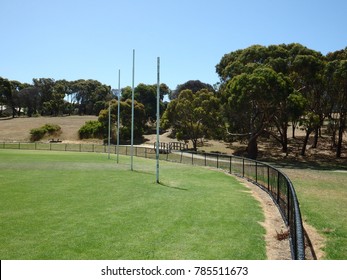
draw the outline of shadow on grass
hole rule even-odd
[[[302,157],[301,152],[304,136],[298,136],[295,138],[288,138],[288,152],[287,154],[282,151],[282,147],[272,138],[260,137],[258,145],[259,143],[258,161],[266,162],[278,168],[299,169],[308,169],[326,171],[347,171],[347,155],[346,142],[343,143],[342,158],[336,158],[336,151],[331,146],[331,138],[328,136],[319,137],[319,142],[317,148],[312,148],[312,138],[306,148],[306,155]],[[232,147],[230,144],[227,148],[231,150],[233,148],[233,154],[241,156],[245,156],[246,145]]]
[[[337,158],[330,154],[328,155],[321,155],[323,154],[318,155],[304,156],[299,155],[293,156],[295,155],[284,156],[280,154],[275,155],[267,152],[262,152],[259,160],[270,164],[274,166],[279,168],[298,169],[307,169],[327,171],[347,171],[347,157]]]
[[[130,171],[136,173],[150,175],[154,175],[154,172],[153,171],[139,170],[131,170],[133,171],[129,170]]]
[[[173,186],[170,186],[170,185],[160,181],[159,183],[154,182],[156,183],[153,184],[158,185],[172,189],[180,190],[184,191],[188,191],[188,189],[184,188],[177,187]],[[138,173],[141,174],[150,175],[154,175],[156,174],[152,171],[138,170],[133,170],[132,172]]]
[[[274,166],[279,168],[298,169],[309,169],[327,171],[347,171],[347,158],[342,158],[338,160],[323,159],[317,160],[313,160],[291,159],[286,159],[276,160],[269,158],[267,159],[263,159],[263,161],[267,162]]]
[[[160,182],[156,184],[158,185],[172,189],[180,190],[184,191],[188,191],[188,189],[184,188],[177,187],[171,186],[162,182]]]

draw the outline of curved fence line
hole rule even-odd
[[[231,155],[208,153],[198,153],[182,151],[176,151],[160,150],[159,158],[162,160],[217,168],[242,177],[259,186],[269,194],[278,207],[285,222],[289,229],[292,258],[298,260],[305,260],[305,251],[304,232],[298,200],[292,183],[286,174],[268,164],[249,159]],[[65,151],[109,153],[117,153],[116,146],[112,146],[93,144],[46,143],[34,142],[36,143],[8,143],[4,142],[0,144],[0,148],[7,149],[40,150]],[[133,155],[139,157],[156,159],[156,152],[154,148],[150,148],[139,146],[134,146]],[[131,146],[119,146],[119,154],[124,155],[131,155]]]

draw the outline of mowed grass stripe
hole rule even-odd
[[[120,164],[116,164],[114,156],[109,161],[106,154],[39,151],[0,150],[0,255],[1,259],[262,259],[266,258],[264,235],[265,231],[258,223],[265,219],[258,203],[237,180],[223,173],[192,166],[164,162],[160,163],[160,184],[155,183],[155,161],[138,158],[134,158],[135,171],[129,171],[129,157],[121,157]]]

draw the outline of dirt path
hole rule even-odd
[[[239,181],[248,188],[250,192],[253,196],[260,204],[263,210],[264,215],[266,219],[261,224],[266,230],[265,238],[267,259],[270,260],[290,260],[291,256],[289,240],[288,238],[281,240],[278,239],[278,234],[285,233],[287,232],[287,228],[277,207],[273,201],[267,193],[258,187],[244,179],[238,178]]]
[[[287,238],[279,240],[279,237],[285,236],[288,230],[283,220],[278,208],[268,194],[257,186],[244,179],[237,177],[240,182],[247,187],[253,196],[260,203],[266,220],[261,225],[265,228],[266,232],[265,236],[267,256],[267,260],[290,260],[291,258],[289,239]],[[323,236],[319,234],[315,228],[303,221],[303,226],[309,237],[315,255],[312,254],[310,247],[306,243],[305,254],[306,259],[310,260],[317,259],[319,260],[324,258],[324,251],[322,250],[326,241]]]

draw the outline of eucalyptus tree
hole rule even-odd
[[[13,119],[17,114],[19,117],[22,110],[21,102],[19,94],[19,91],[26,85],[14,80],[9,80],[5,78],[0,77],[0,100],[1,110],[6,107],[10,109],[11,114]],[[3,113],[1,112],[0,112],[1,115]]]
[[[167,128],[172,127],[176,134],[176,138],[179,140],[191,140],[193,145],[193,149],[197,150],[198,141],[200,138],[207,137],[218,134],[219,124],[221,123],[220,118],[220,102],[213,92],[211,92],[206,89],[199,90],[194,94],[191,90],[187,89],[181,91],[177,98],[170,102],[162,118],[162,127]]]
[[[223,56],[220,62],[215,68],[221,79],[221,84],[220,89],[224,106],[224,112],[226,119],[226,125],[229,134],[240,134],[249,136],[249,140],[247,150],[249,157],[255,158],[257,155],[257,138],[266,132],[274,137],[282,146],[282,151],[287,152],[288,139],[287,134],[287,129],[290,118],[289,109],[296,105],[289,97],[294,91],[291,81],[286,74],[289,72],[288,62],[289,52],[284,46],[271,46],[267,47],[255,45],[243,50],[239,50],[230,53]]]
[[[33,81],[33,87],[36,88],[37,92],[39,96],[39,103],[38,110],[41,115],[53,115],[52,111],[49,105],[49,103],[52,99],[53,91],[54,93],[55,80],[51,78],[34,78]]]
[[[306,136],[303,142],[302,154],[305,154],[306,147],[309,136],[314,130],[316,133],[315,144],[318,139],[318,132],[328,112],[328,107],[326,107],[328,96],[323,81],[323,75],[325,63],[325,59],[320,53],[296,43],[287,45],[283,44],[279,45],[272,45],[268,47],[257,45],[241,50],[237,50],[223,56],[220,62],[215,68],[220,77],[221,81],[220,89],[222,96],[240,94],[242,97],[242,89],[236,91],[237,87],[231,85],[231,83],[240,82],[238,77],[242,75],[252,75],[260,68],[265,68],[271,69],[280,76],[282,80],[286,82],[286,87],[279,90],[270,83],[268,88],[258,87],[264,91],[262,95],[263,101],[270,102],[277,109],[271,118],[264,118],[268,120],[263,125],[259,125],[259,132],[255,133],[251,126],[241,126],[238,120],[233,118],[247,113],[248,117],[247,122],[251,122],[251,116],[257,115],[257,108],[250,104],[244,104],[241,111],[237,106],[226,111],[226,125],[236,133],[242,131],[245,133],[248,127],[248,133],[255,135],[267,132],[281,143],[283,152],[287,152],[287,128],[290,121],[295,125],[300,120],[306,131]],[[272,93],[273,91],[278,92],[278,96]],[[231,119],[230,110],[234,111]],[[270,96],[265,96],[267,91]],[[251,136],[249,142],[253,141]]]
[[[57,81],[54,86],[52,94],[50,100],[44,103],[45,107],[51,112],[51,115],[55,116],[62,115],[64,112],[67,104],[66,103],[64,99],[66,95],[66,93],[68,89],[66,82],[61,80],[62,81]]]
[[[333,53],[329,53],[327,56],[328,62],[325,69],[325,80],[328,92],[330,96],[331,104],[331,115],[330,119],[336,123],[332,127],[332,135],[333,145],[336,149],[336,157],[341,157],[343,139],[343,135],[346,130],[347,120],[347,47],[343,50],[337,51]],[[336,133],[337,135],[337,142],[336,139]]]
[[[307,144],[311,133],[315,132],[313,148],[317,147],[319,131],[324,121],[328,114],[328,100],[329,96],[326,94],[323,77],[325,64],[324,57],[319,53],[311,50],[310,54],[296,55],[292,62],[290,77],[295,87],[300,89],[300,91],[306,100],[306,109],[302,118],[302,124],[306,132],[301,151],[301,155],[305,155]]]
[[[177,85],[176,89],[174,91],[170,91],[169,93],[169,97],[171,101],[172,100],[178,97],[178,96],[181,91],[189,89],[190,90],[195,94],[197,92],[203,89],[206,89],[211,92],[214,92],[214,89],[210,84],[204,83],[199,80],[190,80],[182,84]]]
[[[335,100],[337,100],[335,109],[339,116],[338,142],[337,143],[336,156],[341,157],[343,139],[343,135],[346,130],[347,114],[347,60],[341,60],[337,68],[334,76],[335,84],[338,89],[338,93]]]
[[[27,85],[29,84],[18,82],[20,81],[13,80],[11,81],[12,89],[12,96],[13,104],[15,107],[13,111],[14,112],[19,116],[23,113],[25,113],[25,108],[21,99],[20,91],[30,85]]]
[[[281,73],[277,73],[269,67],[264,66],[256,68],[252,73],[244,73],[236,76],[227,83],[224,89],[222,98],[226,101],[224,110],[228,117],[229,123],[229,131],[242,133],[249,136],[247,151],[248,157],[255,159],[258,154],[257,139],[266,131],[271,132],[271,128],[275,123],[281,133],[277,140],[281,142],[285,152],[287,147],[287,124],[288,122],[287,115],[281,113],[286,105],[286,101],[292,90],[290,81]]]
[[[157,112],[156,109],[157,89],[157,85],[149,85],[141,83],[135,87],[134,92],[134,99],[138,102],[143,104],[145,109],[145,115],[146,121],[154,122],[156,120],[156,116]],[[165,105],[163,101],[165,95],[171,92],[169,88],[164,82],[160,86],[160,93],[159,91],[160,99],[160,115],[162,115],[165,109]],[[132,90],[129,86],[122,89],[122,100],[124,101],[132,98]]]
[[[104,102],[111,96],[111,90],[110,86],[105,85],[96,80],[88,79],[90,80],[84,80],[83,79],[72,82],[71,88],[72,92],[76,95],[76,100],[78,104],[78,110],[80,115],[98,115],[100,110],[105,104]]]
[[[38,89],[32,85],[27,84],[25,87],[18,92],[18,98],[20,105],[24,110],[25,108],[26,116],[31,117],[38,113],[38,111],[40,107],[40,97]]]
[[[0,105],[5,105],[10,108],[11,108],[12,112],[12,116],[14,119],[16,112],[16,110],[13,95],[13,88],[11,82],[7,79],[0,77]]]
[[[131,107],[132,99],[127,99],[120,102],[120,112],[121,110],[120,119],[120,136],[123,141],[129,140],[131,136]],[[134,105],[134,135],[135,139],[141,139],[145,130],[146,126],[145,108],[143,104],[135,100]],[[115,125],[114,125],[117,121],[117,116],[118,100],[113,99],[110,104],[111,114],[110,113],[112,127],[111,125],[113,140],[115,140],[114,133],[115,129]],[[108,105],[106,109],[101,110],[98,117],[98,121],[102,123],[104,137],[106,137],[108,132],[108,122],[109,108]]]

